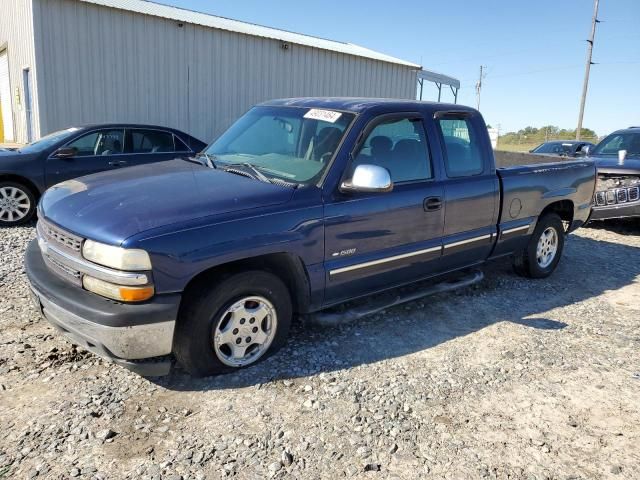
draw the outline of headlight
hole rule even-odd
[[[86,275],[83,278],[83,285],[85,289],[92,292],[105,297],[120,301],[129,302],[139,302],[150,299],[154,294],[154,286],[134,287],[117,285]]]
[[[104,244],[90,240],[85,240],[82,250],[83,257],[88,260],[98,264],[120,270],[129,271],[152,270],[151,262],[147,252],[139,249],[128,249]]]

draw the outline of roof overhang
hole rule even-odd
[[[432,82],[441,84],[448,85],[456,89],[460,89],[460,81],[457,79],[446,75],[424,69],[417,72],[418,80],[426,80]]]

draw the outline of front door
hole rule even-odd
[[[47,159],[46,170],[46,182],[48,187],[63,181],[102,171],[115,169],[126,165],[127,161],[123,151],[124,129],[102,129],[89,132],[84,134],[68,143],[65,147],[69,147],[75,149],[75,155],[70,158],[59,158],[55,156],[55,152]]]
[[[361,193],[339,194],[325,204],[325,263],[326,285],[325,305],[408,282],[427,275],[436,268],[441,255],[441,239],[443,223],[443,187],[434,174],[422,118],[417,114],[383,116],[372,124],[348,171],[352,173],[356,166],[366,164],[384,167],[389,171],[394,186],[392,191],[384,193]]]

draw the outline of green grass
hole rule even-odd
[[[540,144],[539,142],[535,143],[510,144],[498,142],[497,149],[498,150],[516,152],[528,152],[532,149],[536,147]]]

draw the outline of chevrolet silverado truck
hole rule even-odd
[[[254,364],[284,345],[292,319],[303,317],[342,303],[478,265],[500,257],[512,256],[517,273],[538,279],[552,274],[560,260],[566,234],[581,226],[589,217],[595,182],[594,162],[585,160],[496,169],[485,122],[478,111],[460,105],[380,99],[301,98],[269,101],[252,108],[196,158],[172,161],[87,176],[60,183],[47,191],[39,203],[37,238],[27,248],[25,264],[35,301],[43,316],[76,344],[144,375],[168,374],[174,359],[195,377],[217,374]]]
[[[594,196],[591,220],[600,220],[620,218],[640,217],[640,127],[632,127],[616,131],[606,137],[595,147],[589,150],[588,155],[596,163],[597,171],[596,191]]]

